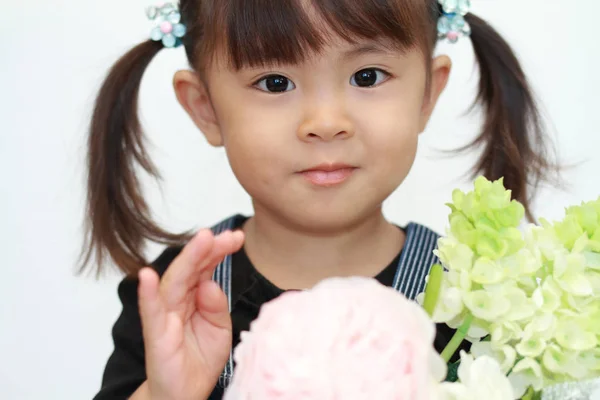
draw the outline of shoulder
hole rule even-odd
[[[405,232],[406,236],[403,248],[401,252],[396,275],[394,279],[393,287],[398,290],[410,299],[416,299],[417,295],[423,291],[425,286],[426,278],[432,266],[439,261],[434,251],[437,247],[437,243],[440,235],[425,226],[415,223],[410,223],[403,228]]]
[[[407,230],[413,230],[430,233],[439,236],[442,235],[435,230],[431,228],[416,222],[409,222],[404,229]]]
[[[417,248],[423,248],[425,251],[428,248],[435,247],[437,246],[437,242],[441,235],[435,231],[423,225],[417,223],[411,222],[404,229],[406,236],[406,241]]]

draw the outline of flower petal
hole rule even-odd
[[[471,273],[471,277],[472,281],[481,284],[493,284],[501,282],[505,276],[503,271],[495,262],[490,259],[485,257],[481,257],[476,261]]]
[[[162,39],[163,45],[168,48],[176,47],[175,46],[177,42],[177,41],[176,37],[172,34],[166,34]]]
[[[173,35],[178,38],[181,38],[185,36],[186,32],[186,26],[180,23],[178,23],[173,26]]]
[[[471,311],[475,317],[491,322],[497,319],[508,311],[510,307],[510,302],[502,296],[496,296],[488,291],[480,290],[479,290],[464,294],[464,303]]]
[[[541,367],[536,361],[530,358],[524,358],[516,364],[508,378],[512,384],[516,398],[521,398],[525,393],[528,387],[532,386],[537,391],[541,390],[543,386],[543,375]]]
[[[154,41],[158,41],[162,40],[163,36],[163,34],[160,28],[161,27],[156,27],[154,28],[153,28],[150,34],[150,38]]]

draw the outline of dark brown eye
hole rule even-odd
[[[290,90],[294,89],[295,87],[292,81],[285,77],[280,75],[270,75],[258,81],[255,85],[260,89],[267,92],[274,93],[281,93]]]
[[[370,87],[375,86],[383,82],[389,75],[385,72],[379,69],[374,68],[370,68],[361,70],[354,74],[351,80],[351,84],[355,86],[362,87]]]

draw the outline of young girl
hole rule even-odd
[[[95,399],[220,399],[235,369],[230,355],[242,331],[247,330],[262,304],[289,290],[308,288],[328,276],[370,276],[413,299],[423,289],[438,235],[424,227],[413,223],[401,228],[383,219],[382,203],[405,179],[414,161],[419,134],[425,129],[437,100],[446,85],[452,64],[447,56],[432,57],[436,41],[470,35],[482,74],[477,100],[484,108],[484,127],[474,144],[484,149],[475,170],[492,180],[502,177],[515,198],[529,206],[527,188],[545,178],[551,165],[536,145],[543,143],[538,113],[522,69],[507,43],[483,20],[468,12],[469,1],[405,0],[182,0],[179,7],[169,4],[150,9],[148,15],[161,21],[151,39],[133,48],[113,66],[97,98],[89,142],[88,208],[90,233],[84,266],[94,257],[100,267],[108,255],[127,276],[118,287],[123,310],[113,329],[114,351],[106,367],[102,387]],[[192,69],[176,73],[173,86],[179,102],[212,146],[224,146],[234,173],[253,201],[254,216],[233,216],[210,230],[202,230],[193,235],[177,235],[162,231],[152,220],[135,173],[136,163],[152,175],[158,174],[146,154],[137,111],[139,86],[146,67],[162,48],[183,44]],[[141,250],[146,239],[170,246],[148,269]],[[441,351],[453,333],[440,326],[435,346]]]

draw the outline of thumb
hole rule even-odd
[[[166,317],[165,309],[159,294],[159,278],[157,273],[151,268],[144,268],[138,273],[139,280],[138,295],[138,299],[143,331],[144,340],[147,344],[153,342],[160,337],[165,327]]]
[[[208,280],[201,283],[198,287],[196,295],[196,306],[198,311],[202,318],[212,325],[224,329],[231,330],[231,319],[229,313],[228,299],[227,298],[217,283],[211,280]]]

